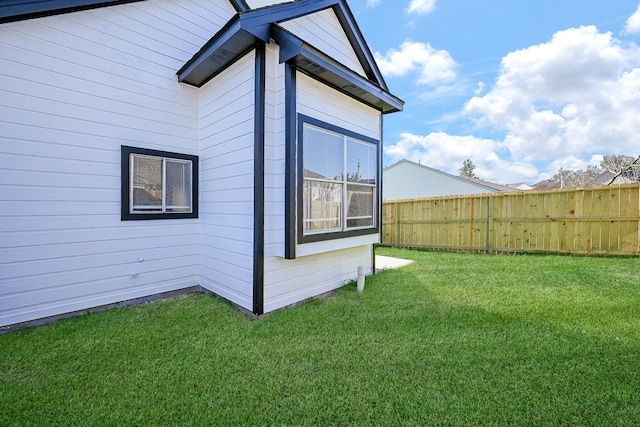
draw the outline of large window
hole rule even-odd
[[[198,177],[198,157],[189,155],[153,150],[122,146],[121,150],[122,160],[122,220],[160,219],[177,218],[198,218],[198,197],[197,189]]]
[[[299,225],[303,242],[376,232],[377,228],[378,158],[378,141],[345,130],[301,115],[299,122],[299,147],[302,154],[299,168],[302,172],[301,217]]]

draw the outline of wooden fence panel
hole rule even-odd
[[[383,217],[382,244],[399,247],[430,248],[486,252],[532,252],[613,255],[640,255],[640,184],[510,193],[497,193],[383,202]]]

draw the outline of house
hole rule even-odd
[[[223,297],[252,314],[260,315],[336,289],[357,276],[358,265],[374,270],[373,245],[380,240],[382,116],[402,110],[403,102],[390,93],[345,0],[188,0],[103,1],[97,0],[8,0],[0,3],[0,150],[0,327],[13,328],[109,306],[140,301],[191,290],[204,290]]]
[[[517,183],[507,184],[507,188],[508,187],[514,190],[527,191],[532,190],[535,188],[534,187],[528,184],[523,182],[521,182]]]
[[[606,185],[619,184],[627,184],[631,183],[640,182],[640,155],[635,160],[615,174],[612,172],[610,172],[611,176],[606,183]]]
[[[414,162],[405,159],[385,168],[383,172],[383,200],[393,200],[469,194],[477,194],[504,191],[515,191],[510,187],[491,183],[480,179],[457,176]]]

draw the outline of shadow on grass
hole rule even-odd
[[[636,397],[640,394],[638,359],[640,352],[638,333],[616,328],[610,336],[592,327],[596,320],[584,325],[561,322],[562,317],[544,304],[538,309],[521,299],[505,300],[513,285],[540,291],[532,283],[501,284],[493,292],[471,273],[489,274],[479,266],[465,265],[464,258],[453,257],[448,267],[444,265],[445,254],[434,256],[417,254],[417,264],[369,277],[362,295],[351,284],[332,296],[251,321],[223,301],[199,294],[83,317],[0,337],[2,382],[0,390],[0,425],[249,425],[631,425],[640,418]]]

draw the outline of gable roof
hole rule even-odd
[[[443,171],[420,164],[406,159],[403,159],[392,165],[385,168],[384,172],[402,165],[409,165],[422,170],[427,171],[441,175],[450,179],[456,180],[477,186],[484,189],[490,190],[491,192],[504,191],[514,191],[514,189],[507,186],[492,183],[476,178],[472,178],[453,175]]]
[[[272,37],[281,46],[280,62],[289,62],[305,72],[342,92],[386,113],[403,110],[403,101],[389,93],[383,77],[361,33],[349,8],[344,0],[298,0],[294,2],[284,3],[239,12],[190,59],[177,73],[179,81],[200,87],[254,47],[255,43],[261,41],[267,44]],[[359,75],[284,29],[277,24],[321,11],[332,7],[366,75],[366,78]]]
[[[0,0],[0,24],[2,23],[18,21],[53,15],[61,14],[90,9],[142,1],[145,0],[113,0],[109,1],[101,0]],[[239,12],[250,10],[245,0],[226,0],[230,2],[235,10]]]

